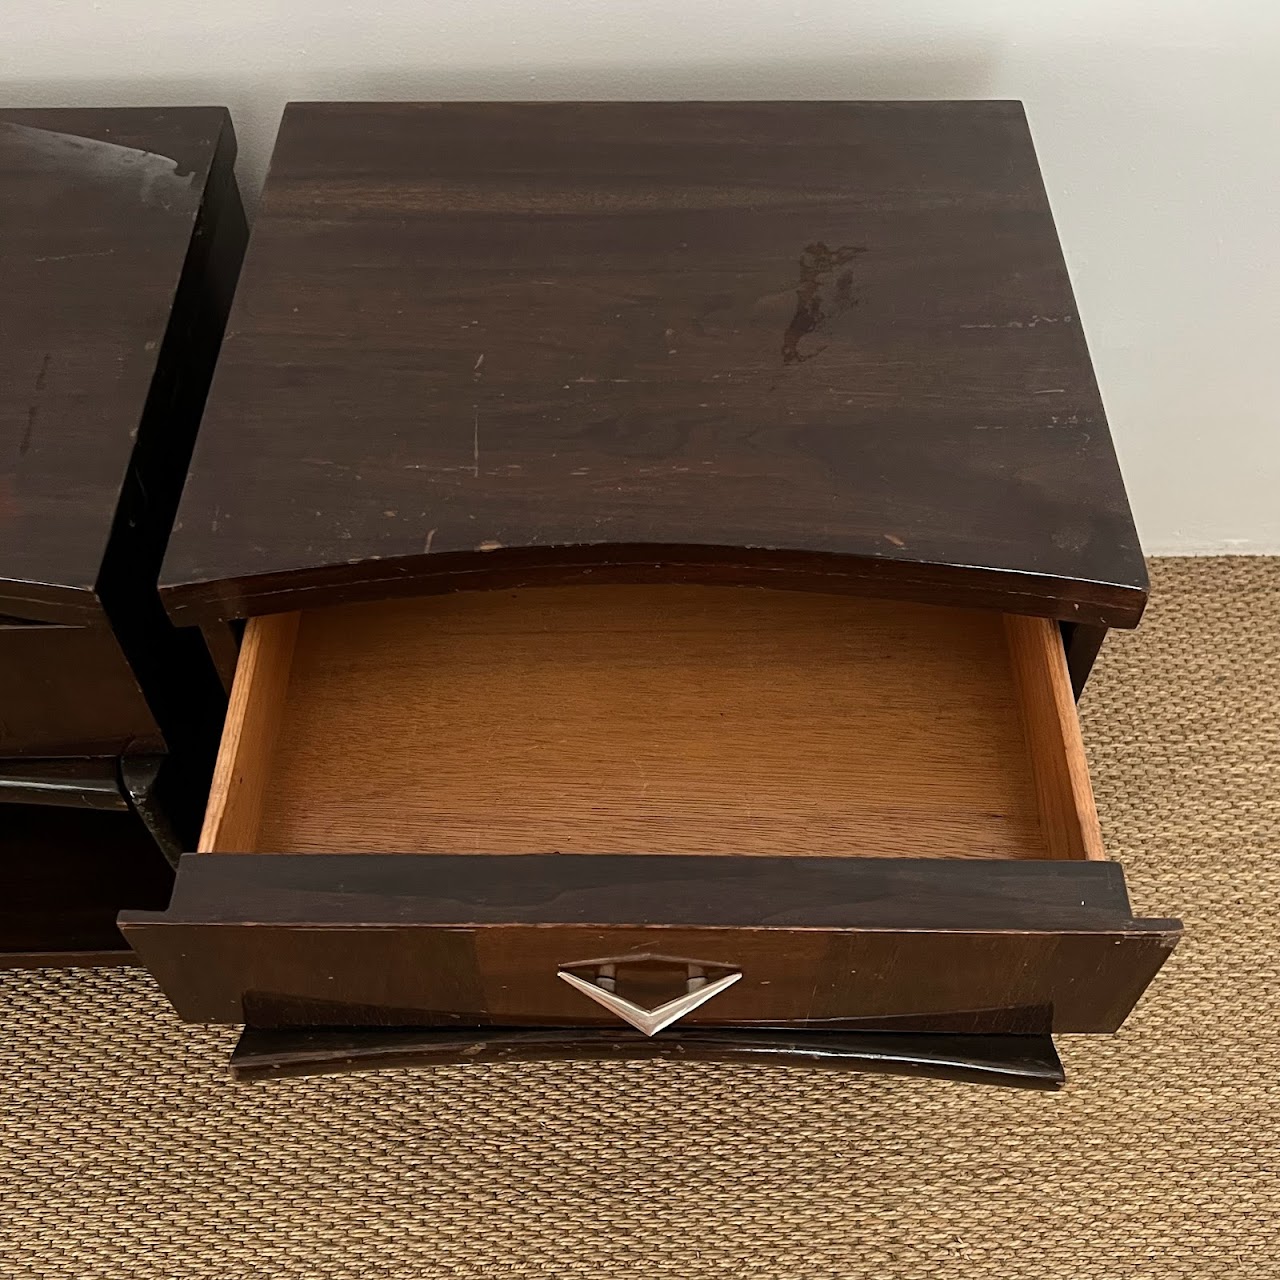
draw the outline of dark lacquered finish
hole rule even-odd
[[[114,109],[0,111],[0,616],[0,776],[11,800],[37,801],[19,822],[12,804],[0,812],[0,890],[29,902],[33,884],[53,897],[30,907],[29,921],[47,926],[45,940],[6,914],[0,932],[0,949],[52,954],[122,946],[110,917],[119,906],[157,900],[149,867],[142,896],[126,891],[140,880],[124,863],[148,839],[160,882],[168,875],[155,843],[193,838],[225,699],[200,635],[182,635],[166,619],[155,586],[247,234],[232,171],[236,142],[223,108]],[[124,822],[71,821],[50,808],[75,804],[131,811]],[[75,772],[80,757],[95,757],[93,785],[58,782],[59,767]],[[90,908],[105,921],[97,942],[81,940],[73,920]],[[119,891],[111,887],[111,858],[123,858]],[[41,854],[48,864],[29,875],[23,861]],[[61,890],[53,868],[79,879]],[[80,876],[84,858],[100,858],[89,877]],[[58,923],[60,895],[72,923]]]
[[[173,616],[200,622],[344,600],[520,582],[690,579],[842,590],[993,607],[1101,625],[1133,625],[1145,601],[1145,571],[1023,111],[1017,102],[302,105],[288,108],[162,585]]]
[[[201,626],[229,674],[226,620],[382,597],[560,582],[693,582],[869,594],[1059,618],[1077,693],[1107,626],[1135,624],[1146,599],[1144,567],[1023,112],[1016,103],[669,104],[314,104],[289,107],[161,583],[171,616]],[[1115,1030],[1170,953],[1178,922],[1133,919],[1118,868],[1100,862],[747,857],[341,855],[187,855],[166,912],[126,911],[121,927],[185,1019],[249,1023],[236,1071],[245,1077],[374,1065],[569,1056],[678,1056],[854,1065],[1055,1084],[1061,1077],[1048,1033]],[[589,973],[615,990],[725,983],[654,1041],[628,1031],[591,996]]]
[[[0,760],[0,803],[45,805],[127,812],[130,807],[121,789],[118,758],[109,757],[58,757],[47,759],[35,758]],[[5,818],[0,812],[0,823]]]
[[[0,610],[18,616],[92,622],[102,611],[96,590],[122,487],[131,464],[140,419],[160,358],[174,297],[220,147],[235,152],[225,111],[210,109],[0,110],[0,243],[4,244],[3,289],[0,293],[0,412],[6,423],[0,455]]]
[[[538,1030],[493,1028],[389,1031],[324,1028],[301,1031],[267,1031],[247,1027],[233,1053],[230,1072],[238,1080],[255,1080],[389,1068],[502,1062],[653,1059],[809,1066],[1051,1090],[1063,1084],[1064,1074],[1051,1038],[1046,1035],[962,1036],[775,1030],[752,1028],[670,1030],[648,1040],[633,1032],[566,1028]]]
[[[1064,647],[1074,696],[1079,699],[1107,635],[1107,628],[1082,624],[1064,624]]]
[[[913,1031],[989,1031],[991,1010],[1048,1010],[1051,1030],[1090,1032],[1116,1030],[1162,964],[1180,933],[1177,921],[1133,919],[1118,866],[1104,863],[576,855],[186,855],[173,898],[164,913],[125,912],[123,931],[184,1019],[206,1022],[265,1022],[273,1007],[285,1023],[296,1023],[299,1002],[306,1022],[336,1025],[611,1025],[617,1019],[557,979],[558,968],[598,959],[654,952],[742,970],[741,981],[682,1020],[682,1025],[811,1024],[858,1021],[864,1029],[893,1029],[909,1016]]]
[[[0,758],[28,754],[118,753],[164,749],[162,735],[133,670],[111,628],[102,620],[90,627],[31,622],[0,623]]]

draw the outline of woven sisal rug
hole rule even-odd
[[[1105,833],[1140,913],[1182,915],[1190,934],[1118,1038],[1067,1038],[1060,1042],[1070,1084],[1057,1096],[878,1077],[694,1064],[486,1066],[232,1086],[224,1071],[235,1033],[179,1026],[145,973],[119,970],[0,974],[0,1278],[54,1280],[556,1276],[936,1279],[1280,1278],[1280,560],[1157,561],[1153,604],[1139,633],[1112,637],[1082,706]]]

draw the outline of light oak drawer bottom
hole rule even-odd
[[[1042,619],[792,592],[669,586],[563,588],[454,595],[251,620],[201,851],[208,852],[392,852],[441,853],[636,852],[995,858],[1097,858],[1103,852],[1056,624]]]

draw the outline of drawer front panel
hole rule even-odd
[[[163,749],[161,736],[132,671],[110,629],[10,623],[0,624],[0,756],[105,755],[129,751],[142,752]]]
[[[920,1031],[1115,1030],[1177,941],[1177,922],[1131,918],[1117,867],[1106,864],[967,864],[861,859],[749,859],[545,855],[529,857],[197,855],[184,858],[173,903],[166,913],[125,913],[125,934],[187,1020],[269,1025],[619,1026],[619,1016],[559,977],[560,972],[650,956],[738,972],[741,979],[680,1019],[690,1025],[831,1024]]]

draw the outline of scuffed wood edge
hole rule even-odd
[[[1105,859],[1105,853],[1067,664],[1057,624],[1046,619],[1019,615],[1005,615],[1004,626],[1049,856],[1056,859]]]
[[[201,852],[254,852],[256,844],[272,756],[290,676],[293,655],[301,614],[291,613],[252,618],[247,624],[231,693],[230,702],[197,851]]]

